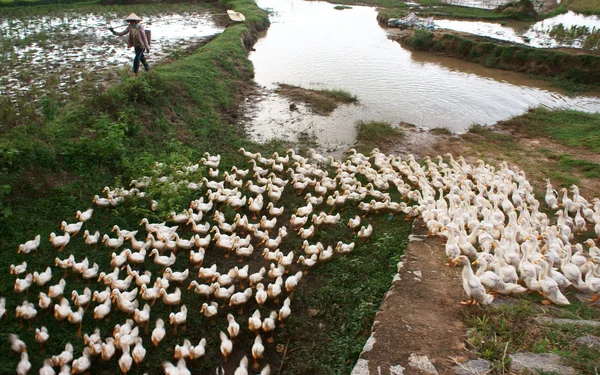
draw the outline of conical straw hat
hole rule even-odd
[[[132,13],[124,20],[127,21],[141,21],[142,19],[134,13]]]
[[[239,22],[245,21],[245,17],[242,13],[233,11],[234,10],[227,10],[227,14],[229,15],[230,19],[234,21]]]

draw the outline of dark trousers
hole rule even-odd
[[[139,63],[141,62],[147,72],[149,69],[148,63],[146,61],[144,54],[144,48],[140,47],[134,46],[135,51],[135,55],[133,63],[133,69],[134,73],[137,73],[139,69]]]

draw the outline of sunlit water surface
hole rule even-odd
[[[593,112],[600,111],[600,99],[596,97],[566,97],[545,86],[543,82],[529,80],[520,74],[490,69],[456,60],[409,52],[388,38],[387,31],[376,23],[376,8],[356,6],[346,10],[335,10],[334,5],[323,2],[295,0],[258,0],[259,7],[275,12],[271,16],[272,23],[265,36],[255,44],[255,52],[249,54],[255,68],[255,81],[269,90],[276,87],[277,83],[285,83],[311,89],[341,89],[358,96],[359,105],[342,105],[327,117],[313,115],[301,105],[297,111],[290,110],[288,101],[275,94],[269,94],[260,101],[253,120],[247,126],[254,139],[287,138],[294,141],[299,133],[314,134],[322,146],[338,147],[354,143],[356,121],[385,121],[396,124],[402,121],[426,128],[444,127],[456,132],[464,132],[473,124],[489,125],[523,113],[530,107],[567,108]]]

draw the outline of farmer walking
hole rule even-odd
[[[128,48],[134,47],[135,55],[133,62],[133,70],[136,76],[138,75],[139,65],[140,61],[143,65],[145,70],[149,72],[149,67],[143,52],[149,53],[149,46],[144,27],[140,22],[142,19],[134,13],[132,13],[124,20],[129,23],[126,29],[122,31],[116,31],[111,27],[108,28],[114,35],[121,36],[129,34],[127,42]]]

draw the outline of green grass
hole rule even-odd
[[[580,159],[576,159],[569,155],[561,155],[559,161],[559,165],[562,170],[571,172],[576,171],[582,173],[584,177],[589,178],[596,178],[600,177],[600,164]]]
[[[511,136],[494,131],[491,127],[475,124],[469,127],[469,133],[477,134],[484,137],[488,141],[496,143],[500,143],[504,146],[509,146],[511,149],[516,147],[513,140]]]
[[[400,257],[406,248],[411,228],[410,223],[399,217],[389,218],[383,214],[368,219],[377,230],[372,242],[357,247],[347,259],[338,258],[328,263],[318,271],[308,285],[317,285],[316,289],[300,288],[295,295],[294,305],[299,307],[298,314],[294,314],[290,319],[289,326],[284,329],[282,341],[293,337],[282,373],[289,374],[349,374],[357,360],[364,344],[370,335],[372,318],[378,310],[384,294],[389,290]],[[320,241],[337,241],[348,219],[359,212],[347,209],[343,214],[342,224],[333,230],[321,233]]]
[[[543,109],[535,109],[522,116],[501,123],[501,125],[506,127],[519,126],[520,132],[529,137],[536,137],[541,134],[568,146],[581,146],[595,152],[600,151],[600,115],[567,110],[561,111],[550,111]]]
[[[375,147],[381,147],[387,144],[395,142],[403,136],[402,131],[386,122],[371,121],[369,122],[359,121],[356,126],[357,131],[356,140],[358,149],[363,150],[369,150]]]
[[[593,0],[569,0],[568,3],[569,8],[575,12],[586,14],[596,14],[596,15],[600,14],[600,5],[597,1]]]
[[[488,307],[470,312],[464,311],[464,321],[469,328],[467,341],[483,358],[492,361],[495,374],[505,373],[509,362],[508,354],[523,352],[545,353],[552,352],[561,356],[565,364],[573,367],[581,374],[595,374],[594,369],[597,364],[597,359],[600,354],[600,348],[589,348],[575,344],[574,339],[586,335],[600,335],[600,328],[579,327],[571,325],[540,325],[533,320],[537,316],[547,316],[560,318],[597,320],[600,316],[600,312],[584,302],[579,302],[571,299],[572,304],[563,308],[540,308],[538,295],[530,298],[524,298],[515,304],[507,304],[496,307]]]
[[[355,103],[358,101],[357,97],[343,90],[319,90],[307,89],[297,86],[280,83],[276,92],[287,97],[293,101],[300,101],[306,103],[314,113],[325,116],[331,114],[337,107],[339,103],[348,104]]]

